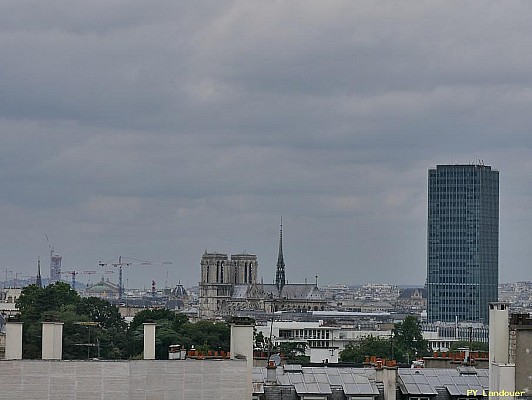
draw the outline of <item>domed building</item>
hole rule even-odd
[[[96,297],[104,299],[118,299],[119,295],[119,286],[109,281],[109,279],[105,280],[102,275],[101,280],[94,284],[88,286],[85,290],[85,295],[89,297]]]
[[[188,295],[185,289],[181,283],[179,283],[176,287],[171,290],[171,296],[175,298],[184,300],[185,299],[189,296]]]

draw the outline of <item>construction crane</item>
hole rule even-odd
[[[108,270],[103,272],[93,271],[84,271],[84,273],[88,275],[97,274],[112,274],[115,272],[111,270]],[[88,284],[90,284],[90,276],[89,279]],[[103,281],[103,277],[102,275],[102,279]]]
[[[50,257],[52,257],[54,253],[54,248],[51,244],[49,240],[48,236],[45,232],[45,236],[49,249],[50,253]]]
[[[75,286],[76,284],[76,275],[83,274],[95,274],[98,272],[96,271],[77,271],[74,270],[70,271],[66,271],[61,274],[67,274],[71,275],[71,285],[72,289],[76,290]]]
[[[167,265],[172,264],[172,262],[166,261],[159,262],[155,262],[119,256],[117,262],[111,262],[114,260],[105,263],[100,261],[99,264],[100,267],[111,266],[119,269],[119,288],[118,299],[121,300],[123,295],[124,290],[123,283],[123,267],[127,267],[135,265],[142,266],[146,266]]]

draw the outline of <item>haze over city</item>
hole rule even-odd
[[[532,4],[524,2],[484,2],[376,3],[372,1],[217,2],[97,1],[89,4],[61,1],[3,3],[0,18],[0,162],[1,280],[5,270],[33,276],[40,255],[44,277],[48,276],[49,248],[44,234],[63,259],[63,270],[100,270],[98,264],[121,256],[152,261],[172,261],[168,267],[130,267],[124,274],[129,286],[149,286],[152,281],[195,285],[199,280],[199,261],[204,251],[231,253],[248,252],[258,255],[259,273],[267,283],[274,279],[280,219],[282,215],[287,281],[292,282],[312,281],[317,273],[320,284],[378,282],[423,285],[426,277],[427,170],[438,164],[484,163],[500,171],[500,227],[499,282],[530,280],[532,214],[532,43]]]

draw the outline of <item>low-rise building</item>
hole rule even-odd
[[[400,290],[398,298],[396,303],[398,308],[409,310],[417,311],[422,310],[426,310],[427,306],[427,296],[425,288],[406,288]]]

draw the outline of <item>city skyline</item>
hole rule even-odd
[[[198,284],[200,259],[205,250],[257,254],[265,283],[275,280],[279,217],[283,216],[283,248],[287,282],[313,281],[318,274],[320,286],[330,283],[385,282],[423,286],[426,276],[427,169],[438,164],[474,164],[482,160],[500,171],[500,283],[530,280],[532,210],[532,58],[530,48],[532,5],[524,2],[474,3],[431,2],[427,4],[361,1],[291,2],[218,1],[214,2],[93,2],[84,5],[54,0],[4,4],[0,22],[0,139],[0,169],[1,273],[35,275],[40,256],[43,278],[48,278],[50,244],[62,258],[62,271],[98,269],[98,263],[125,257],[143,260],[172,262],[171,268],[132,266],[123,273],[126,287],[164,286],[165,281],[193,286]]]

